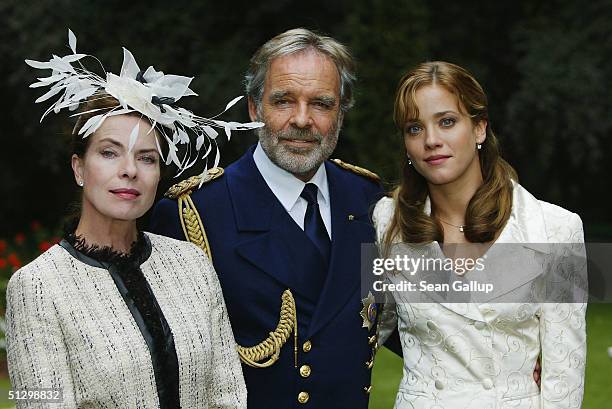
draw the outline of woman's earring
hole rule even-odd
[[[408,158],[408,165],[412,165],[412,162],[410,158]]]
[[[82,187],[84,186],[84,182],[83,181],[79,181],[78,184],[81,188]]]
[[[477,145],[477,149],[480,150],[481,150],[482,146],[482,144],[478,143]]]

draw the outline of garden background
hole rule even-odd
[[[609,210],[612,141],[612,99],[609,94],[612,79],[612,0],[595,0],[587,2],[554,0],[476,1],[411,0],[293,1],[286,0],[246,1],[157,1],[0,0],[0,37],[2,96],[0,103],[3,126],[0,138],[0,289],[4,289],[12,272],[54,243],[61,234],[61,219],[78,196],[70,170],[66,139],[73,126],[64,115],[49,115],[41,125],[38,120],[48,105],[32,103],[42,92],[27,86],[42,74],[24,64],[23,59],[47,60],[51,54],[67,54],[67,27],[77,34],[79,51],[96,55],[110,72],[119,72],[123,46],[132,51],[142,68],[151,65],[168,73],[196,76],[191,86],[201,97],[184,99],[186,107],[204,116],[219,112],[232,97],[242,94],[242,78],[252,53],[269,38],[289,28],[302,26],[328,34],[349,45],[358,62],[357,104],[347,116],[335,156],[379,173],[390,188],[396,181],[403,148],[391,119],[394,89],[401,74],[420,61],[441,59],[467,67],[480,81],[489,95],[491,123],[501,142],[505,158],[517,169],[522,184],[539,198],[560,205],[582,215],[587,241],[609,242],[612,238],[612,216]],[[612,366],[606,347],[612,346],[612,310],[609,304],[588,306],[588,355],[585,408],[607,408],[612,395],[609,376]],[[371,408],[390,408],[401,374],[400,361],[384,351],[376,360]],[[222,165],[237,159],[256,137],[237,133],[223,149]],[[226,117],[247,120],[246,103],[238,103]],[[9,385],[6,379],[0,382],[0,403]],[[161,190],[175,182],[169,179]]]

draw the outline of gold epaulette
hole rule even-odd
[[[366,169],[361,167],[344,162],[339,159],[331,159],[331,161],[341,167],[359,175],[367,178],[372,180],[376,182],[380,182],[380,178],[377,174]]]
[[[207,171],[206,177],[202,181],[202,175],[193,176],[178,183],[170,187],[167,191],[164,196],[171,199],[175,199],[185,194],[190,194],[193,190],[198,188],[202,183],[206,183],[218,178],[223,175],[224,169],[220,167],[215,167]]]
[[[218,178],[223,174],[224,170],[218,166],[209,170],[204,178],[200,175],[194,176],[180,182],[172,186],[165,194],[166,198],[177,199],[179,221],[186,239],[203,249],[212,262],[212,255],[202,220],[198,211],[190,196],[193,190],[197,189],[202,183],[206,183]]]

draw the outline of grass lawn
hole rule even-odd
[[[14,402],[11,402],[8,398],[8,391],[10,388],[10,383],[8,379],[4,378],[0,378],[0,409],[6,409],[13,408],[15,407]]]
[[[585,395],[582,409],[609,409],[612,398],[612,383],[609,379],[612,375],[612,359],[608,355],[607,348],[612,346],[612,304],[593,304],[588,306],[587,315],[587,341],[588,345],[585,387]],[[402,361],[394,354],[384,348],[378,352],[373,372],[372,387],[372,393],[370,401],[370,409],[389,409],[393,407],[394,400],[402,373]],[[8,379],[0,379],[0,409],[14,408],[13,403],[7,398],[10,385]]]
[[[607,349],[612,346],[612,304],[590,304],[587,310],[587,361],[584,399],[582,409],[606,409],[611,407],[610,402],[612,398],[612,359],[608,355]],[[372,384],[373,386],[369,409],[389,409],[393,407],[394,400],[402,374],[402,361],[394,354],[384,348],[377,353],[373,374]]]

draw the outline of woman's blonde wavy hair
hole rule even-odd
[[[470,201],[466,210],[464,234],[469,242],[480,243],[492,241],[510,217],[512,202],[512,180],[518,180],[515,170],[500,156],[498,142],[490,126],[487,105],[487,98],[481,86],[469,72],[458,66],[447,62],[435,61],[420,64],[402,77],[397,90],[394,108],[394,121],[402,136],[405,125],[408,121],[419,117],[415,96],[417,90],[424,86],[431,85],[442,86],[457,97],[460,109],[470,115],[473,125],[486,120],[486,138],[479,153],[483,182]],[[426,180],[408,162],[403,150],[403,169],[399,186],[392,192],[396,210],[383,240],[384,247],[388,249],[396,237],[407,243],[425,244],[434,241],[443,242],[443,228],[435,219],[424,213],[424,205],[429,193]]]

